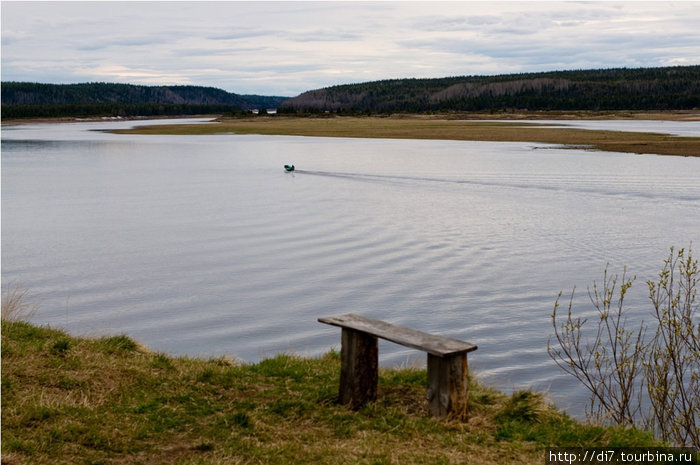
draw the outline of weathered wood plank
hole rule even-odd
[[[354,314],[348,314],[339,316],[319,318],[318,322],[355,330],[365,333],[409,347],[424,351],[438,357],[446,357],[469,352],[477,349],[477,345],[456,339],[433,335],[423,332],[395,325],[379,320],[369,318]]]
[[[467,420],[468,398],[468,374],[467,355],[465,353],[447,357],[437,357],[429,353],[427,366],[428,388],[426,395],[431,415],[439,417],[448,416],[462,420]]]
[[[353,409],[358,409],[365,403],[375,401],[377,396],[378,370],[378,341],[376,336],[350,329],[343,328],[342,332],[341,353],[341,371],[339,393],[339,403],[348,405]]]

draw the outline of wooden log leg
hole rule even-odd
[[[378,366],[378,344],[377,337],[359,331],[343,328],[342,333],[341,358],[341,370],[339,400],[341,404],[348,405],[353,409],[357,409],[367,402],[375,401],[377,396]]]
[[[450,416],[462,420],[467,420],[468,382],[468,369],[466,353],[444,358],[428,354],[428,390],[426,396],[430,404],[430,415],[439,417]]]

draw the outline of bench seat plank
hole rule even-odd
[[[439,357],[445,357],[466,353],[478,349],[475,344],[451,338],[433,335],[423,332],[395,325],[379,320],[369,318],[354,314],[347,314],[338,316],[319,318],[318,322],[350,329],[365,333],[409,347],[420,350]]]

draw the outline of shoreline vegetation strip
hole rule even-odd
[[[283,354],[250,365],[223,358],[199,359],[152,352],[124,335],[84,338],[74,337],[62,331],[18,321],[2,320],[2,464],[62,464],[85,463],[155,464],[294,464],[298,463],[417,464],[429,463],[486,465],[507,463],[542,464],[546,447],[660,447],[650,433],[627,427],[605,427],[574,420],[548,402],[543,394],[527,390],[506,394],[482,385],[470,374],[469,421],[430,418],[425,400],[426,372],[418,369],[380,369],[378,400],[354,412],[337,402],[340,356],[335,350],[315,359]]]
[[[248,118],[221,118],[211,123],[185,124],[172,124],[140,127],[110,132],[125,134],[201,135],[234,134],[284,135],[295,136],[371,138],[428,139],[481,141],[524,142],[554,144],[567,148],[588,148],[602,151],[684,156],[700,156],[700,137],[680,137],[660,133],[558,128],[538,124],[536,120],[525,122],[511,122],[502,120],[484,121],[461,120],[440,118],[402,117],[304,117],[264,116]]]

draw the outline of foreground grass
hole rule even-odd
[[[208,464],[287,463],[432,464],[469,463],[474,464],[543,463],[545,446],[654,446],[650,434],[630,429],[601,427],[579,424],[546,403],[540,394],[524,391],[509,396],[473,383],[470,390],[470,420],[465,423],[428,417],[425,402],[425,371],[415,370],[384,370],[380,373],[378,402],[353,412],[338,404],[339,356],[334,351],[316,360],[282,355],[251,365],[234,363],[222,358],[208,360],[171,357],[146,350],[124,335],[94,339],[72,337],[63,332],[18,321],[2,320],[2,464]]]
[[[119,133],[156,134],[222,134],[229,133],[242,134],[291,135],[325,137],[341,137],[460,140],[526,142],[557,144],[575,147],[583,146],[604,151],[669,155],[700,156],[700,138],[680,137],[654,133],[553,128],[540,126],[535,123],[518,123],[499,121],[471,121],[440,118],[410,117],[348,117],[302,118],[278,116],[234,119],[223,119],[215,123],[190,125],[182,124],[146,126],[128,130],[113,131]]]

